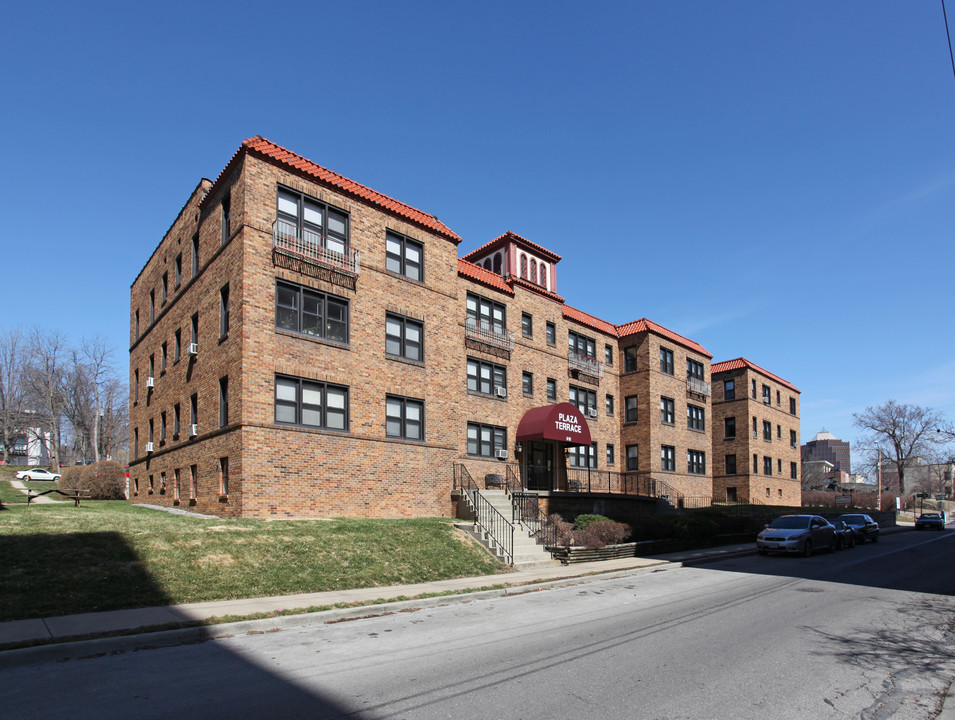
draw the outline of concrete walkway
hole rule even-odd
[[[29,495],[30,489],[22,481],[16,480],[9,480],[11,487],[21,492],[26,495]],[[29,502],[41,504],[57,504],[65,501],[54,500],[47,495],[35,497]]]

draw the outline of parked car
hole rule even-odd
[[[877,542],[879,537],[879,525],[867,514],[856,514],[844,514],[837,518],[843,521],[852,528],[857,542],[863,544],[868,541]]]
[[[822,517],[814,515],[785,515],[775,519],[757,536],[756,547],[760,554],[771,552],[800,553],[807,557],[812,555],[814,550],[824,548],[831,552],[836,550],[835,528]]]
[[[915,523],[915,529],[918,530],[928,529],[945,530],[945,521],[941,514],[936,512],[921,513]]]
[[[836,545],[839,550],[850,548],[854,548],[855,544],[855,534],[852,528],[842,520],[838,519],[829,521],[835,530]]]
[[[61,476],[48,470],[40,468],[32,468],[16,472],[16,479],[32,481],[57,481]]]

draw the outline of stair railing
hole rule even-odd
[[[455,487],[461,491],[474,515],[474,522],[495,548],[503,561],[510,565],[514,563],[514,524],[496,509],[481,493],[479,488],[471,475],[462,464],[454,464],[454,471]]]

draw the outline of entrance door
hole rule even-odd
[[[528,441],[528,451],[526,455],[525,477],[527,478],[527,489],[547,491],[551,490],[553,485],[553,454],[554,442],[546,441]]]

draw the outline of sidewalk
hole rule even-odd
[[[117,633],[151,632],[162,628],[226,617],[240,621],[257,614],[349,605],[357,606],[333,611],[341,617],[367,615],[382,603],[407,601],[429,595],[434,601],[447,602],[449,595],[468,593],[468,597],[511,594],[525,592],[544,586],[582,582],[595,577],[603,578],[672,568],[755,552],[753,543],[685,551],[650,557],[638,557],[541,568],[532,570],[414,584],[256,598],[216,601],[0,622],[0,645],[60,642],[71,639],[85,639]],[[202,630],[209,636],[211,626],[203,626]],[[231,624],[218,626],[232,632]],[[297,617],[291,614],[270,621]],[[421,606],[421,599],[413,602]]]

